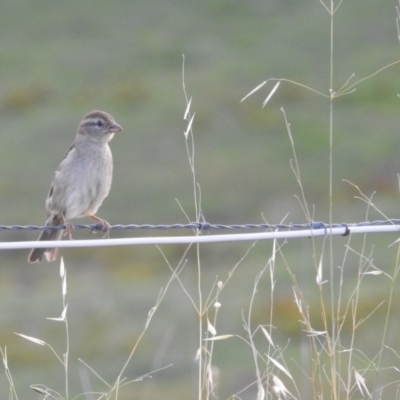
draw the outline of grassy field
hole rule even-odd
[[[0,224],[39,225],[45,221],[44,201],[56,167],[73,139],[82,115],[94,108],[109,111],[125,129],[111,142],[114,158],[114,185],[98,214],[112,223],[163,224],[187,222],[176,198],[192,220],[196,220],[192,182],[183,133],[188,123],[183,120],[186,105],[182,82],[182,64],[185,56],[185,83],[188,96],[193,98],[196,177],[201,188],[202,210],[208,222],[232,224],[249,223],[307,222],[296,196],[301,195],[290,163],[294,156],[281,110],[282,106],[290,122],[307,202],[316,220],[329,221],[329,100],[300,86],[284,81],[265,108],[261,105],[273,86],[271,82],[245,101],[239,101],[260,83],[269,78],[285,78],[329,94],[330,16],[320,1],[171,1],[53,2],[42,0],[0,0],[0,108],[1,128]],[[168,365],[174,365],[120,390],[112,399],[195,398],[198,391],[197,350],[199,346],[199,318],[189,297],[198,304],[198,272],[200,258],[202,293],[205,300],[216,281],[229,281],[217,300],[221,303],[216,324],[218,335],[229,334],[232,338],[214,343],[212,366],[217,369],[215,394],[219,398],[251,399],[257,396],[257,375],[252,350],[286,360],[297,386],[281,371],[275,372],[297,398],[335,398],[328,383],[314,371],[331,364],[332,357],[305,355],[310,339],[304,334],[304,320],[295,302],[294,291],[301,294],[308,307],[310,327],[323,331],[324,320],[335,320],[341,327],[340,350],[358,349],[350,372],[343,367],[351,357],[343,354],[338,370],[343,381],[340,398],[355,398],[358,388],[346,391],[345,377],[363,369],[369,390],[378,381],[386,398],[396,398],[399,343],[397,332],[398,291],[394,286],[398,257],[396,245],[388,248],[397,235],[372,235],[365,238],[335,238],[328,252],[328,241],[303,239],[289,241],[275,260],[272,291],[269,258],[273,251],[273,243],[257,243],[231,276],[230,272],[249,249],[250,244],[203,245],[199,252],[180,246],[161,247],[174,269],[183,255],[187,261],[178,281],[173,280],[123,376],[131,380]],[[70,398],[88,390],[105,391],[107,386],[77,360],[84,359],[112,386],[143,329],[149,313],[172,274],[160,251],[151,246],[62,251],[68,272],[68,318],[70,333]],[[400,63],[358,84],[355,92],[333,101],[333,222],[353,222],[383,218],[357,198],[359,192],[344,179],[358,186],[389,219],[399,217],[399,105]],[[8,362],[19,399],[33,398],[31,384],[42,383],[63,393],[65,372],[50,350],[13,335],[15,331],[47,341],[62,355],[66,342],[62,323],[45,319],[60,316],[63,307],[58,264],[27,265],[27,251],[1,252],[0,307],[0,348],[7,348]],[[337,92],[354,73],[353,83],[400,59],[395,2],[343,2],[334,17],[333,90]],[[275,354],[260,328],[255,333],[253,350],[245,328],[257,275],[268,265],[260,280],[251,311],[252,328],[273,325]],[[1,241],[34,240],[36,232],[0,232]],[[379,367],[386,370],[374,381],[383,332],[387,333],[387,350]],[[325,285],[316,285],[315,254],[323,260]],[[266,398],[274,398],[270,363],[265,365]],[[9,387],[5,374],[0,374],[0,399],[7,398]],[[371,264],[385,273],[380,276],[362,276]],[[207,333],[207,318],[214,320],[213,307],[203,317],[202,335]],[[383,326],[391,298],[393,303],[387,329]],[[112,237],[140,235],[144,232],[112,233]],[[76,232],[76,238],[88,238],[88,232]],[[326,287],[332,284],[335,289],[333,298]]]

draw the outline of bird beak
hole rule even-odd
[[[115,133],[115,132],[119,132],[122,131],[122,127],[119,125],[115,123],[113,124],[109,127],[109,131]]]

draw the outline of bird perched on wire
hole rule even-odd
[[[107,221],[98,218],[95,214],[108,194],[111,186],[113,167],[112,153],[108,144],[116,132],[120,132],[123,128],[116,123],[113,117],[108,113],[95,110],[85,115],[79,125],[75,139],[56,171],[46,203],[46,207],[48,215],[45,223],[47,227],[62,225],[66,225],[69,236],[73,228],[72,224],[67,221],[71,219],[87,216],[97,221],[108,237],[110,226]],[[58,255],[58,248],[36,248],[31,250],[28,259],[30,263],[40,262],[44,254],[48,261],[54,261]],[[63,230],[49,229],[42,232],[38,239],[40,241],[59,240],[63,234]]]

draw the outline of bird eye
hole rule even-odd
[[[96,124],[98,127],[102,127],[103,125],[103,121],[102,120],[98,120],[96,123]]]

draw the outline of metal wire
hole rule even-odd
[[[158,225],[146,224],[139,225],[133,224],[124,225],[120,224],[110,226],[110,229],[117,230],[168,230],[191,229],[196,229],[202,231],[209,231],[213,229],[218,230],[264,230],[274,231],[291,230],[314,229],[325,229],[326,231],[332,228],[349,227],[381,226],[396,225],[400,225],[400,219],[391,219],[389,220],[366,221],[357,223],[337,223],[330,225],[323,222],[314,222],[302,224],[234,224],[230,225],[218,224],[213,224],[206,222],[192,222],[185,224]],[[36,231],[55,230],[66,230],[66,225],[54,226],[17,225],[0,225],[0,231],[19,230],[32,230]],[[78,224],[73,227],[78,230],[83,229],[88,229],[92,231],[102,231],[102,225],[98,224],[84,225]]]

